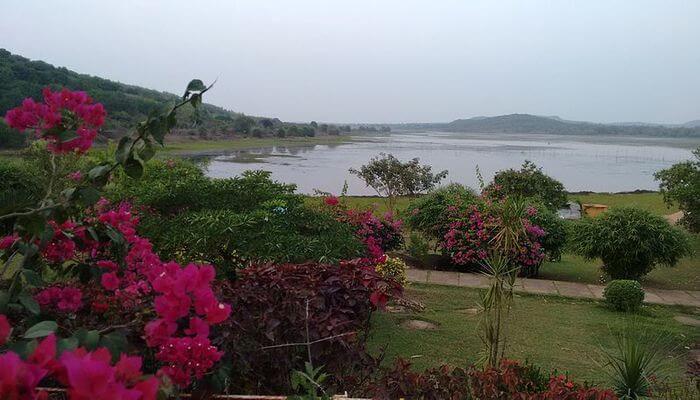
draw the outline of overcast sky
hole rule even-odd
[[[471,116],[528,113],[602,122],[632,121],[676,123],[700,118],[700,1],[582,0],[578,1],[352,0],[151,1],[121,0],[0,0],[0,47],[32,59],[39,59],[73,70],[146,87],[179,93],[190,78],[197,77],[207,81],[220,79],[206,101],[237,111],[295,121],[372,122],[411,122],[448,121]]]

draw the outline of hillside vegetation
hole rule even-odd
[[[66,88],[85,91],[97,102],[101,103],[109,110],[106,123],[101,132],[101,139],[120,137],[139,122],[145,119],[150,112],[160,110],[179,101],[180,95],[148,89],[75,72],[63,67],[57,67],[42,61],[37,61],[13,54],[6,50],[0,48],[0,116],[4,116],[6,111],[18,105],[28,96],[39,100],[42,96],[42,89],[48,86],[54,89]],[[350,132],[352,128],[348,125],[338,126],[313,122],[307,123],[287,123],[275,118],[249,116],[209,104],[205,104],[200,108],[196,126],[193,121],[190,109],[183,110],[183,115],[178,121],[174,134],[195,139],[227,139],[239,137],[253,137],[257,138],[270,137],[308,137],[328,135],[333,136]],[[14,133],[0,119],[0,148],[17,148],[26,145],[26,136]],[[375,127],[365,129],[379,131]]]
[[[492,117],[476,117],[468,119],[460,119],[447,123],[426,123],[394,125],[393,128],[404,129],[424,129],[451,132],[480,133],[558,134],[567,135],[595,135],[632,136],[667,137],[700,137],[700,126],[694,120],[682,125],[668,125],[635,123],[613,124],[604,124],[564,120],[556,117],[540,116],[525,114],[511,114]]]

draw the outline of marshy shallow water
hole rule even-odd
[[[548,174],[563,182],[567,190],[607,192],[632,191],[637,189],[656,190],[658,185],[653,178],[654,172],[692,157],[692,150],[700,144],[698,139],[613,137],[592,137],[551,135],[479,134],[424,132],[420,133],[395,133],[385,136],[360,136],[350,143],[327,145],[293,146],[276,146],[251,150],[223,151],[214,154],[192,155],[197,158],[207,158],[206,171],[210,177],[229,177],[237,175],[246,170],[259,169],[271,171],[274,179],[288,183],[296,183],[300,193],[313,193],[316,189],[326,192],[339,193],[345,180],[348,184],[348,195],[367,195],[375,193],[347,171],[350,167],[358,168],[380,153],[390,153],[403,160],[418,157],[422,162],[433,166],[433,171],[448,170],[449,174],[445,182],[458,182],[478,188],[477,165],[486,181],[491,179],[496,171],[509,168],[517,168],[526,160],[532,160]]]

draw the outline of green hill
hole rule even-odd
[[[26,97],[40,98],[42,89],[47,86],[54,88],[66,87],[75,90],[87,91],[98,102],[102,102],[108,111],[108,119],[105,127],[106,131],[118,131],[133,127],[135,123],[142,120],[150,111],[178,101],[179,95],[147,89],[75,72],[62,67],[56,67],[42,61],[33,61],[0,48],[0,115],[4,115],[6,111],[18,105]],[[233,120],[238,114],[206,103],[202,109],[202,122],[204,126],[219,125]]]
[[[0,48],[0,148],[17,148],[26,145],[25,135],[18,135],[5,125],[1,118],[8,110],[17,106],[25,97],[41,98],[41,90],[47,86],[57,89],[64,87],[74,90],[87,91],[94,100],[103,104],[107,110],[108,116],[100,137],[102,139],[119,137],[145,118],[153,110],[161,109],[178,101],[181,97],[175,94],[148,89],[75,72],[63,67],[57,67],[42,61],[33,61]],[[183,108],[179,122],[173,134],[198,139],[234,138],[243,136],[264,137],[268,136],[289,137],[344,134],[350,132],[350,127],[311,123],[295,123],[283,122],[276,118],[260,117],[252,117],[209,104],[204,104],[200,109],[200,121],[195,127],[192,123],[192,109],[188,107]]]
[[[569,121],[554,117],[537,116],[526,114],[511,114],[493,117],[477,117],[469,119],[459,119],[439,127],[440,130],[456,132],[487,133],[525,133],[580,135],[613,135],[636,136],[677,137],[700,137],[700,126],[669,126],[646,124],[602,124],[586,122]]]

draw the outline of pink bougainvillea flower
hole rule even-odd
[[[48,142],[49,151],[60,154],[76,151],[82,154],[90,148],[97,134],[97,130],[104,124],[106,113],[102,104],[96,103],[84,92],[64,89],[55,93],[48,87],[43,90],[43,103],[38,103],[30,98],[25,99],[20,106],[8,111],[5,116],[5,120],[10,127],[23,131],[32,130],[40,137]],[[74,137],[62,140],[60,135],[64,132],[72,132]]]
[[[7,352],[0,355],[0,399],[25,399],[32,400],[42,398],[38,396],[44,396],[36,393],[35,388],[39,383],[47,374],[46,370],[36,365],[23,361],[15,352]]]
[[[101,279],[101,283],[104,288],[110,291],[114,291],[119,287],[120,281],[115,272],[110,272],[102,274]]]
[[[331,206],[335,206],[339,204],[339,200],[338,197],[334,196],[328,196],[324,198],[324,203],[327,205]]]
[[[69,173],[67,177],[72,180],[77,182],[78,181],[82,180],[82,172],[80,171],[75,171],[70,173]]]
[[[19,240],[19,237],[17,233],[13,233],[12,235],[5,236],[1,238],[0,239],[0,250],[3,250],[12,247],[17,240]]]
[[[63,312],[69,312],[73,313],[78,311],[82,306],[82,291],[77,288],[68,286],[64,287],[53,286],[44,289],[37,293],[34,297],[37,302],[43,308],[51,309]]]

